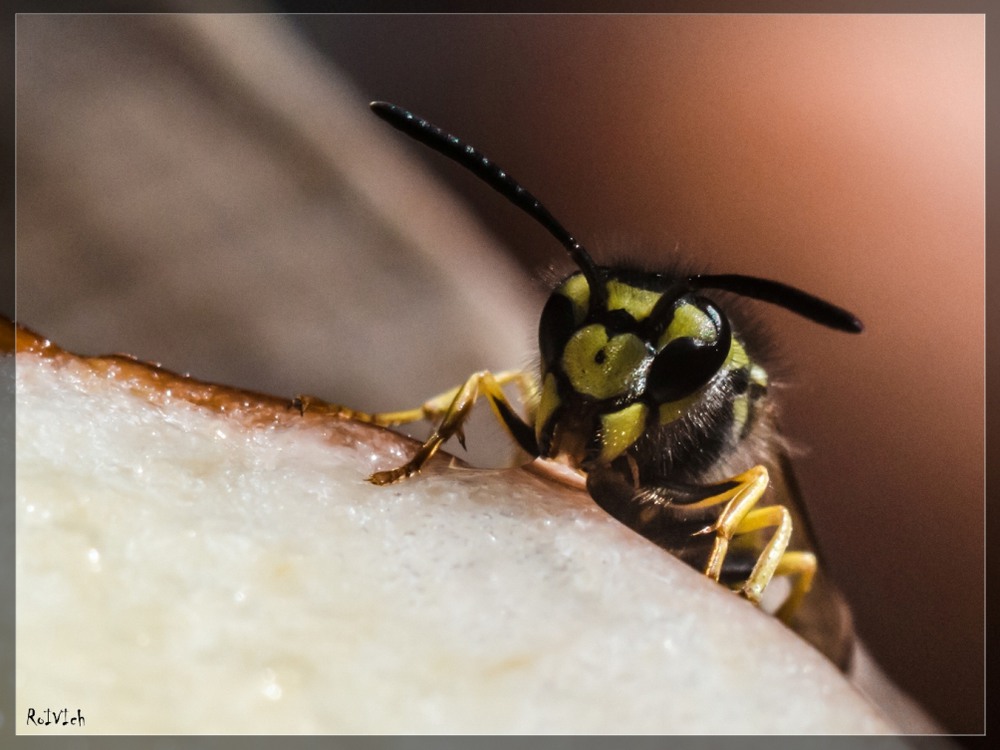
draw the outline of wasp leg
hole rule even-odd
[[[432,421],[442,416],[456,399],[461,391],[470,381],[479,377],[485,373],[480,372],[473,375],[463,384],[431,398],[418,407],[394,412],[363,412],[338,404],[323,401],[309,395],[298,395],[292,402],[293,406],[303,413],[307,411],[325,413],[339,417],[387,427],[410,423],[426,419]],[[492,374],[493,378],[500,387],[511,383],[515,384],[524,403],[533,403],[537,389],[533,377],[527,372],[519,369]]]
[[[801,551],[786,551],[782,557],[774,574],[779,576],[786,575],[795,576],[792,590],[775,615],[784,622],[788,623],[800,606],[805,595],[811,590],[813,581],[817,570],[817,558],[813,553]]]
[[[768,473],[765,467],[759,465],[731,479],[732,486],[722,492],[686,506],[690,510],[710,507],[725,503],[725,507],[715,522],[696,533],[703,534],[712,533],[716,534],[713,548],[704,571],[707,576],[719,580],[725,558],[729,548],[729,543],[736,532],[738,526],[761,498],[768,487]]]
[[[298,395],[293,400],[291,405],[303,415],[307,412],[319,413],[340,418],[353,420],[385,427],[416,421],[423,418],[423,407],[407,411],[387,413],[371,413],[359,411],[343,405],[332,403],[307,395]]]
[[[528,404],[532,403],[535,385],[529,374],[523,371],[506,371],[495,374],[488,371],[480,371],[472,375],[460,386],[427,401],[419,408],[405,411],[362,415],[362,420],[386,426],[426,419],[434,420],[440,417],[442,421],[409,462],[394,469],[374,473],[368,480],[375,484],[382,485],[402,480],[418,472],[449,438],[457,435],[464,447],[463,425],[473,406],[480,396],[486,397],[499,421],[507,428],[523,447],[527,439],[533,440],[530,426],[515,413],[501,387],[509,383],[515,383]]]
[[[785,506],[777,505],[755,508],[769,486],[769,474],[763,466],[757,466],[731,479],[712,486],[666,485],[639,487],[636,481],[630,482],[620,471],[596,469],[587,475],[587,489],[598,504],[618,520],[710,577],[736,589],[749,600],[757,604],[773,576],[792,576],[792,590],[775,615],[789,624],[802,599],[811,588],[817,565],[813,553],[787,550],[792,530],[791,515]],[[746,545],[738,538],[771,526],[777,529],[759,553],[760,545]]]
[[[709,498],[698,504],[709,504],[715,501],[728,501],[717,522],[703,531],[714,531],[717,536],[705,574],[718,579],[732,537],[774,527],[774,532],[759,556],[749,576],[740,588],[740,593],[755,604],[759,603],[767,586],[775,575],[789,575],[795,578],[792,591],[777,613],[779,618],[788,621],[811,586],[817,567],[816,557],[811,552],[787,551],[792,532],[792,516],[786,507],[779,505],[755,508],[767,487],[768,476],[765,467],[757,466],[733,479],[739,483],[736,488],[713,498]]]

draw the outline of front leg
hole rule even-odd
[[[532,377],[526,371],[505,371],[495,374],[488,371],[480,371],[470,376],[463,384],[430,399],[418,408],[394,412],[370,413],[357,411],[339,405],[326,403],[306,396],[299,396],[294,403],[302,411],[323,412],[381,426],[393,426],[427,419],[432,421],[441,420],[434,431],[410,460],[402,466],[372,474],[368,480],[375,484],[384,485],[399,481],[418,473],[448,439],[456,435],[464,448],[464,424],[476,401],[481,397],[486,397],[499,421],[505,426],[519,444],[530,452],[533,445],[533,431],[527,422],[517,415],[501,388],[510,382],[516,385],[523,400],[531,407],[536,399],[537,388]]]

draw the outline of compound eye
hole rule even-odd
[[[576,326],[573,302],[567,297],[562,294],[554,293],[549,298],[542,312],[539,327],[539,341],[541,357],[546,370],[551,370],[555,362],[560,358],[563,351]]]
[[[708,383],[722,368],[728,356],[731,344],[731,329],[727,319],[714,305],[706,300],[698,299],[698,307],[708,318],[715,328],[715,335],[710,338],[700,336],[679,336],[668,343],[655,357],[647,378],[647,393],[658,403],[667,403],[690,395]]]

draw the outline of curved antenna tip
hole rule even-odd
[[[696,275],[688,278],[688,282],[695,288],[711,288],[726,291],[780,306],[807,319],[835,330],[857,334],[863,331],[864,327],[860,320],[847,310],[799,289],[783,283],[767,279],[737,274],[725,274],[723,275]]]
[[[369,109],[378,116],[384,118],[386,114],[391,114],[400,110],[398,106],[386,101],[377,100],[369,102]]]

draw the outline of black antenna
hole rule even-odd
[[[590,310],[604,308],[607,293],[600,271],[585,249],[551,214],[541,202],[519,184],[514,178],[476,149],[427,121],[396,105],[376,100],[369,105],[375,114],[402,132],[463,166],[537,221],[566,248],[573,260],[583,273],[590,287]]]
[[[727,291],[777,305],[815,322],[833,329],[851,333],[859,333],[863,331],[863,324],[853,314],[842,308],[787,284],[771,280],[735,274],[724,275],[695,275],[688,278],[688,283],[695,289],[709,288]]]

